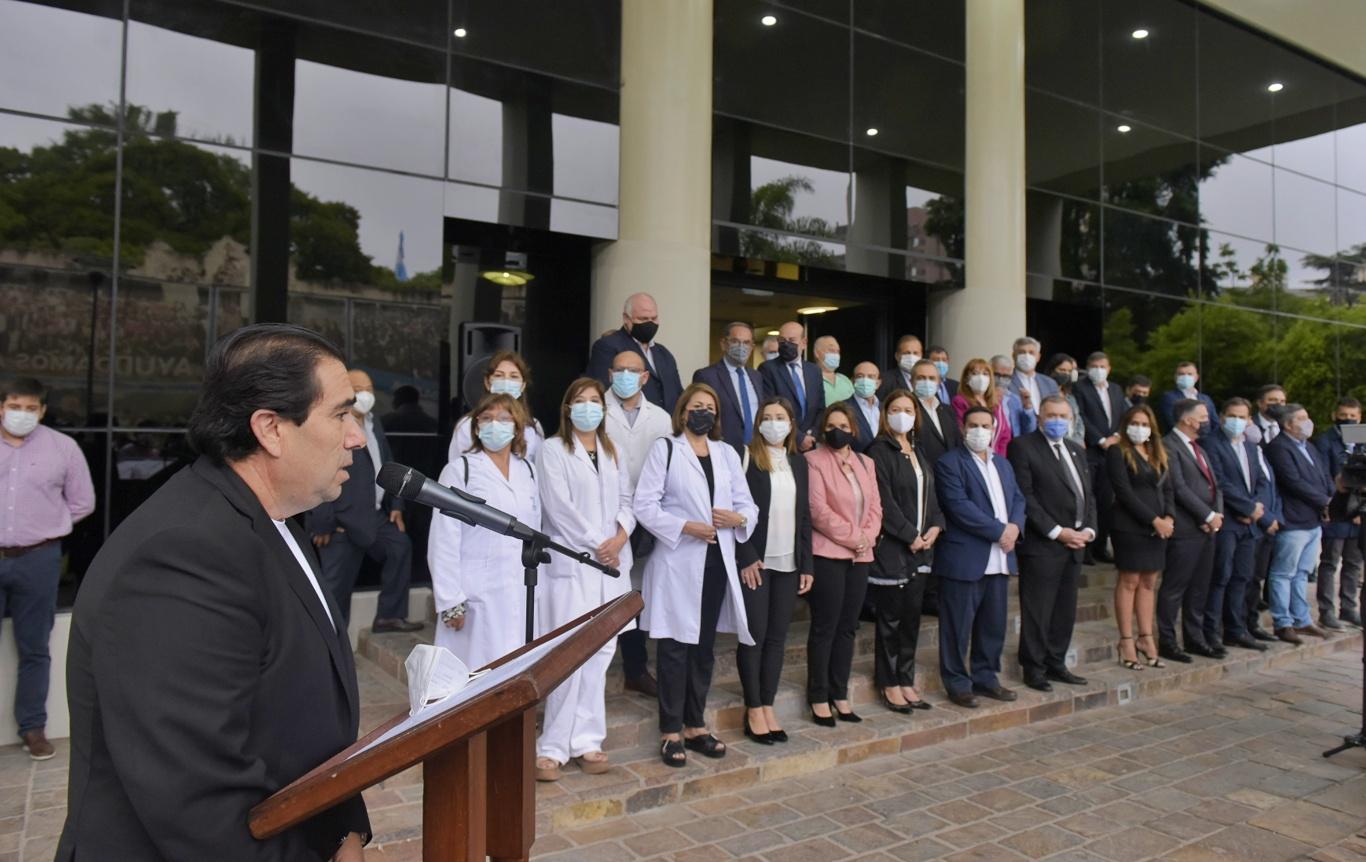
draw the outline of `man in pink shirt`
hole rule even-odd
[[[17,379],[4,388],[0,411],[0,613],[9,612],[20,659],[15,698],[15,716],[24,745],[34,760],[50,759],[56,753],[44,734],[50,669],[49,638],[54,620],[61,565],[61,538],[71,533],[73,524],[91,513],[96,503],[88,464],[73,438],[40,424],[46,410],[44,389],[36,379]]]

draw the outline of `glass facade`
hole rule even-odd
[[[95,478],[100,506],[71,539],[64,601],[109,530],[188,459],[183,430],[198,395],[207,350],[217,338],[251,321],[290,320],[322,331],[375,380],[380,418],[391,410],[395,389],[412,386],[433,429],[392,441],[416,463],[444,461],[453,327],[468,316],[474,292],[494,320],[514,317],[529,327],[563,298],[492,297],[486,285],[475,286],[455,260],[471,225],[501,226],[500,269],[509,229],[612,240],[617,234],[619,7],[590,0],[499,0],[398,0],[385,4],[241,0],[0,0],[0,191],[0,376],[36,376],[50,388],[49,421],[81,442]]]
[[[1030,0],[1026,7],[1029,330],[1053,350],[1080,356],[1103,346],[1122,379],[1139,372],[1152,378],[1157,392],[1170,389],[1177,361],[1198,361],[1203,385],[1217,400],[1280,381],[1323,422],[1339,394],[1366,397],[1366,384],[1347,345],[1366,341],[1366,314],[1359,302],[1366,281],[1366,85],[1203,7],[1181,0]]]

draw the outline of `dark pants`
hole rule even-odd
[[[784,660],[785,642],[799,587],[798,573],[764,570],[761,574],[761,584],[754,590],[741,586],[750,634],[756,646],[738,645],[737,662],[746,707],[753,709],[774,704]]]
[[[813,704],[846,699],[861,608],[867,591],[869,564],[817,556],[814,560],[814,579],[812,588],[807,594],[811,617],[808,640],[807,692],[808,702]]]
[[[46,723],[46,702],[49,690],[50,670],[49,640],[54,620],[61,564],[61,547],[58,541],[17,558],[0,560],[0,617],[11,616],[19,659],[14,714],[20,734],[45,728]]]
[[[714,644],[721,608],[726,595],[727,577],[724,565],[718,564],[705,567],[701,603],[701,614],[698,644],[687,644],[666,638],[658,639],[656,648],[658,681],[659,725],[661,733],[679,733],[684,727],[695,728],[706,727],[705,708],[714,666]]]
[[[1253,554],[1252,579],[1245,591],[1245,621],[1249,631],[1261,626],[1261,613],[1258,609],[1259,603],[1263,601],[1268,578],[1269,567],[1276,539],[1272,536],[1263,534],[1256,541]]]
[[[629,680],[639,679],[648,673],[648,652],[647,648],[648,634],[641,630],[635,629],[618,636],[617,642],[621,652],[624,676]]]
[[[329,543],[318,550],[324,580],[341,610],[344,620],[349,622],[351,598],[363,559],[368,557],[382,564],[380,592],[375,619],[406,619],[408,612],[408,596],[412,565],[412,545],[407,535],[387,520],[377,532],[375,542],[365,549],[350,541],[348,533],[333,533]]]
[[[1363,559],[1359,537],[1331,538],[1325,536],[1323,540],[1318,575],[1317,601],[1320,619],[1336,619],[1337,615],[1334,602],[1340,598],[1340,608],[1343,613],[1354,614],[1358,612],[1358,595],[1362,587]],[[1340,588],[1337,569],[1340,560],[1341,564]]]
[[[1097,518],[1096,539],[1087,546],[1094,552],[1105,553],[1106,545],[1110,534],[1111,510],[1114,500],[1113,492],[1105,462],[1103,453],[1090,452],[1088,456],[1088,468],[1097,506]]]
[[[1206,644],[1212,647],[1218,646],[1224,637],[1237,638],[1249,635],[1245,624],[1247,590],[1253,579],[1257,537],[1247,526],[1235,523],[1221,530],[1216,536],[1215,566],[1204,609],[1203,634]]]
[[[1003,574],[989,574],[976,581],[968,581],[940,578],[939,638],[941,675],[946,690],[951,694],[967,694],[973,685],[991,688],[998,686],[1007,615],[1008,575]],[[970,655],[971,671],[966,660]]]
[[[920,631],[923,596],[928,578],[927,573],[913,573],[907,581],[899,585],[870,585],[869,589],[875,609],[875,683],[880,689],[901,686],[912,687],[915,683],[915,659]]]
[[[1049,671],[1066,671],[1066,655],[1074,630],[1081,565],[1071,553],[1064,555],[1019,555],[1019,584],[1021,623],[1019,642],[1019,659],[1026,682],[1043,681]]]
[[[1204,609],[1214,564],[1215,536],[1203,533],[1197,537],[1174,537],[1167,542],[1166,565],[1158,591],[1156,613],[1160,642],[1173,648],[1179,644],[1176,638],[1176,618],[1180,612],[1182,625],[1182,643],[1188,648],[1204,644]]]

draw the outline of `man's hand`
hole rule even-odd
[[[1083,549],[1090,541],[1088,533],[1069,528],[1063,528],[1056,539],[1066,547],[1073,550]]]
[[[358,833],[350,833],[342,843],[332,858],[332,862],[364,862],[364,853],[362,839]]]
[[[1019,528],[1013,523],[1008,523],[998,542],[1007,554],[1012,552],[1019,537]]]
[[[406,533],[406,527],[402,512],[397,510],[393,510],[389,514],[388,520],[398,528],[400,532]]]
[[[1207,522],[1203,527],[1207,533],[1216,533],[1222,529],[1224,520],[1222,513],[1215,513],[1214,517]]]
[[[1278,521],[1273,520],[1272,524],[1268,527],[1266,531],[1268,535],[1276,535],[1280,529],[1280,525]]]
[[[1257,502],[1255,505],[1254,510],[1250,517],[1250,521],[1258,521],[1265,515],[1265,508],[1263,503]]]
[[[1018,394],[1024,409],[1032,410],[1032,398],[1030,390],[1026,388],[1021,388]]]
[[[312,541],[315,547],[321,548],[327,546],[330,542],[331,534],[317,534],[312,537]]]
[[[808,432],[802,437],[798,449],[803,452],[809,451],[815,448],[816,444],[816,441],[813,435]]]
[[[922,536],[925,541],[925,547],[928,548],[933,546],[941,532],[941,528],[934,526],[928,529]]]
[[[1117,433],[1101,439],[1098,444],[1102,450],[1106,450],[1111,446],[1117,444],[1119,440],[1119,435]]]

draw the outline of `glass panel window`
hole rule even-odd
[[[1331,254],[1335,252],[1336,236],[1334,206],[1335,193],[1332,185],[1278,168],[1275,172],[1275,239],[1278,245],[1300,248],[1323,254]]]
[[[1270,165],[1240,156],[1202,146],[1201,153],[1199,192],[1200,222],[1219,231],[1268,242],[1274,235],[1273,215],[1272,170]]]
[[[1133,210],[1174,219],[1193,224],[1198,220],[1197,192],[1198,172],[1196,143],[1125,118],[1107,114],[1103,116],[1102,143],[1104,158],[1104,199],[1111,204]]]
[[[1198,289],[1201,239],[1200,232],[1195,227],[1106,208],[1103,213],[1104,225],[1104,283],[1141,289],[1174,296],[1193,296]]]
[[[854,39],[854,79],[852,133],[856,145],[962,170],[963,163],[964,95],[964,68],[960,65],[856,32]]]
[[[1123,0],[1104,0],[1102,4],[1103,32],[1103,59],[1102,106],[1112,113],[1137,118],[1172,132],[1194,137],[1196,131],[1196,6],[1176,0],[1147,0],[1137,4]]]
[[[1031,191],[1027,197],[1027,269],[1031,273],[1097,282],[1100,276],[1100,209],[1098,205]]]
[[[78,0],[56,4],[0,0],[0,107],[63,118],[113,125],[117,118],[114,107],[119,101],[120,63],[122,44],[122,3],[117,0]]]
[[[1027,146],[1026,179],[1029,186],[1092,199],[1099,198],[1101,182],[1101,112],[1030,89],[1026,94],[1026,138]]]
[[[1025,52],[1026,80],[1028,85],[1092,105],[1100,105],[1101,62],[1100,57],[1100,6],[1098,0],[1031,0],[1024,5],[1026,46]]]
[[[962,60],[964,56],[965,28],[964,7],[960,0],[853,0],[853,23],[855,28],[952,59]]]

